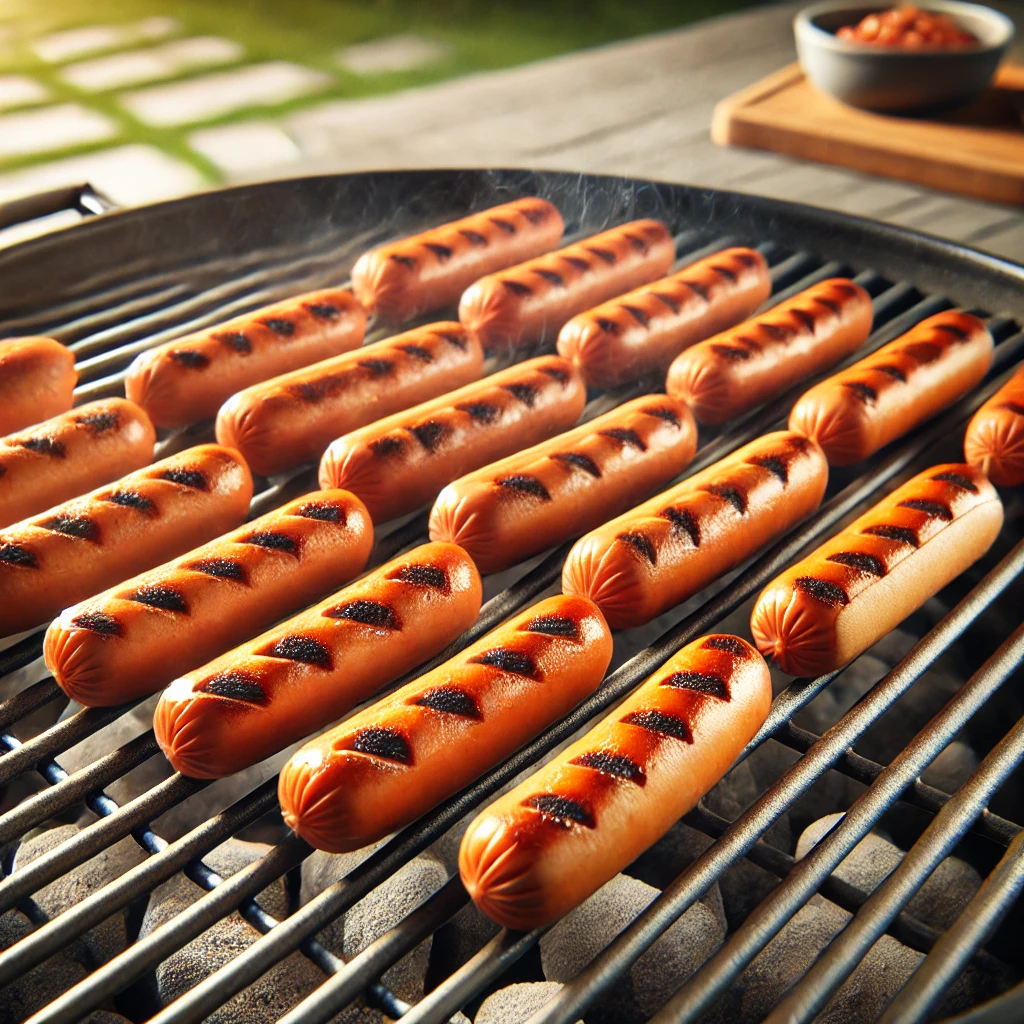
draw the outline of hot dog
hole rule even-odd
[[[994,484],[1003,487],[1016,486],[1024,482],[1024,368],[1022,368],[987,401],[981,406],[968,425],[964,441],[964,452],[966,461],[987,475]]]
[[[129,368],[125,382],[126,396],[143,407],[158,427],[177,427],[215,416],[221,404],[235,392],[263,380],[360,346],[364,337],[367,314],[348,289],[335,288],[305,294],[260,309],[199,332],[159,346],[137,356]]]
[[[46,622],[66,607],[236,527],[246,516],[253,489],[251,474],[237,453],[217,445],[201,445],[187,450],[124,477],[117,482],[54,507],[41,514],[0,531],[0,631],[7,636]]]
[[[0,439],[0,527],[4,527],[149,464],[154,452],[155,430],[143,410],[128,400],[112,398],[90,403],[54,417],[35,427]]]
[[[811,513],[821,502],[827,483],[828,467],[822,451],[813,441],[789,432],[775,432],[754,441],[700,473],[587,534],[572,549],[563,568],[562,587],[565,593],[583,594],[597,603],[613,629],[640,626],[700,591]]]
[[[983,555],[995,540],[1003,521],[1003,509],[995,490],[982,473],[964,463],[934,466],[899,487],[851,525],[775,579],[761,594],[751,615],[751,630],[759,650],[791,675],[819,675],[845,665],[877,641]]]
[[[367,310],[393,322],[400,322],[427,312],[455,305],[463,291],[478,278],[552,250],[562,237],[564,226],[560,212],[550,203],[540,198],[525,198],[504,204],[378,248],[359,257],[351,273],[354,291]]]
[[[564,359],[548,355],[521,363],[442,397],[384,419],[339,438],[327,449],[320,463],[319,478],[321,487],[339,487],[352,491],[365,502],[376,525],[432,501],[445,485],[469,472],[546,439],[573,425],[582,413],[587,391],[577,371]]]
[[[336,719],[383,686],[443,649],[478,617],[483,586],[471,559],[456,545],[426,544],[392,561],[323,602],[173,682],[161,697],[153,718],[158,742],[175,769],[194,778],[220,778],[257,762]]]
[[[759,251],[743,247],[727,249],[696,262],[673,275],[644,286],[573,317],[560,330],[557,341],[558,353],[574,361],[591,387],[608,389],[653,372],[664,373],[673,359],[686,348],[744,320],[770,295],[772,285],[766,261]]]
[[[286,824],[313,846],[329,852],[344,852],[362,847],[411,822],[493,766],[563,715],[598,686],[610,661],[613,643],[605,622],[593,604],[582,598],[555,596],[532,607],[490,633],[451,660],[302,747],[288,761],[279,778],[279,799]]]
[[[822,281],[752,320],[691,347],[673,362],[667,377],[666,391],[688,403],[701,424],[720,425],[758,406],[853,352],[866,341],[872,329],[873,311],[870,295],[856,283],[842,278]]]
[[[483,358],[479,343],[459,323],[439,323],[423,327],[260,383],[233,395],[219,410],[215,434],[220,443],[239,449],[254,472],[269,475],[321,456],[332,440],[365,425],[465,385],[480,377]]]
[[[463,293],[459,306],[459,320],[478,336],[486,349],[512,349],[555,338],[564,324],[575,315],[667,274],[675,257],[675,243],[667,228],[658,221],[641,219],[591,237],[583,241],[478,280]]]
[[[773,691],[767,664],[751,646],[733,635],[710,635],[683,648],[586,735],[477,816],[463,836],[458,864],[462,881],[479,910],[505,928],[528,930],[548,924],[581,903],[658,840],[716,784],[767,718]]]
[[[87,706],[112,706],[155,692],[175,678],[265,629],[274,621],[345,583],[364,568],[373,544],[373,526],[363,504],[343,490],[309,493],[167,564],[140,575],[63,611],[47,630],[44,646],[45,663],[67,695]]]
[[[0,435],[12,433],[69,410],[73,403],[73,390],[77,382],[74,355],[62,344],[47,337],[26,337],[0,340]]]
[[[942,312],[923,321],[906,334],[806,392],[793,407],[788,427],[817,440],[833,466],[847,466],[862,460],[925,421],[975,387],[987,373],[993,355],[993,339],[983,322],[973,315],[954,310]]]
[[[482,573],[497,572],[562,541],[588,531],[620,513],[682,472],[696,451],[697,429],[687,406],[664,395],[649,395],[632,401],[573,430],[456,480],[441,492],[430,514],[431,539],[456,542],[467,550]]]

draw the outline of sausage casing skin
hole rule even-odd
[[[977,411],[967,427],[964,442],[965,460],[988,476],[990,481],[1000,487],[1017,486],[1024,482],[1024,368],[1019,370],[987,401]]]
[[[315,847],[332,853],[359,849],[408,824],[515,751],[598,687],[611,659],[612,637],[598,610],[586,599],[559,595],[543,601],[500,626],[454,658],[300,748],[282,770],[279,781],[279,799],[286,824]]]
[[[112,706],[156,692],[177,676],[200,665],[268,627],[274,621],[345,583],[363,570],[373,545],[373,526],[363,504],[343,490],[309,493],[167,564],[148,571],[64,611],[47,629],[44,646],[45,663],[67,695],[87,706]]]
[[[570,318],[610,299],[666,275],[675,257],[675,241],[666,227],[656,220],[639,220],[621,226],[511,268],[479,279],[463,293],[459,306],[459,320],[479,337],[485,349],[514,349],[554,338]]]
[[[351,270],[354,292],[367,310],[391,322],[402,322],[423,313],[454,306],[464,290],[481,277],[552,250],[561,239],[565,227],[560,213],[551,203],[539,198],[521,198],[364,253]]]
[[[901,486],[835,536],[775,579],[760,595],[751,615],[751,630],[760,651],[790,675],[819,675],[847,664],[881,638],[987,552],[1000,530],[1004,512],[996,491],[982,473],[965,464],[944,464],[928,469]]]
[[[576,423],[586,403],[586,388],[578,373],[567,360],[554,356],[545,356],[520,363],[439,398],[378,421],[339,438],[330,445],[320,462],[319,477],[321,488],[338,487],[350,490],[363,500],[377,525],[432,501],[443,487],[465,474],[553,436]]]
[[[479,343],[459,323],[439,323],[422,327],[260,383],[233,395],[219,410],[216,426],[217,441],[240,450],[253,472],[267,476],[320,457],[332,440],[377,420],[426,401],[480,378],[484,358]]]
[[[799,435],[783,431],[765,435],[699,473],[584,536],[574,545],[563,568],[562,585],[564,593],[583,594],[597,603],[613,629],[640,626],[700,591],[818,508],[827,484],[828,466],[818,445]]]
[[[738,637],[718,634],[700,638],[682,649],[587,734],[479,814],[469,826],[461,843],[459,862],[461,880],[480,911],[506,928],[528,930],[548,924],[578,905],[656,842],[719,781],[768,717],[772,694],[769,669],[757,651]]]
[[[363,341],[367,314],[349,290],[336,288],[307,293],[257,310],[196,333],[169,342],[138,355],[129,368],[125,382],[126,396],[143,407],[158,427],[180,427],[215,416],[221,405],[235,392],[266,379],[358,347]]]
[[[0,531],[0,628],[6,636],[49,621],[63,609],[238,526],[245,519],[254,486],[249,471],[238,453],[217,445],[198,445],[129,475],[111,484]]]
[[[4,527],[99,486],[151,463],[154,451],[155,431],[144,411],[132,402],[117,397],[89,403],[61,414],[27,430],[0,438],[0,527]]]
[[[870,295],[855,282],[844,279],[830,279],[817,284],[747,322],[689,348],[676,359],[668,371],[666,391],[688,403],[700,423],[718,426],[756,407],[852,353],[866,341],[872,329],[873,311]]]
[[[586,532],[617,515],[677,476],[694,457],[698,430],[686,405],[665,395],[648,395],[631,401],[575,429],[458,479],[441,491],[430,515],[431,539],[451,541],[465,547],[482,573],[497,572],[570,538]]]
[[[0,340],[0,436],[18,431],[69,410],[73,403],[73,391],[78,379],[73,353],[58,341],[45,337],[25,337]]]
[[[857,463],[925,421],[975,387],[988,371],[993,355],[993,338],[982,321],[972,315],[952,309],[929,317],[901,337],[806,392],[796,403],[789,418],[789,428],[814,438],[824,450],[831,465],[844,466]]]
[[[740,247],[727,249],[689,265],[674,275],[658,280],[573,317],[560,330],[557,341],[558,352],[576,363],[590,387],[608,389],[655,372],[664,373],[674,358],[686,348],[746,319],[771,293],[771,279],[765,258],[755,249]]]
[[[426,544],[398,557],[333,596],[170,684],[161,697],[154,714],[154,728],[159,744],[175,769],[196,778],[224,777],[257,762],[330,723],[387,684],[440,651],[477,619],[483,590],[478,572],[466,553],[453,544]]]

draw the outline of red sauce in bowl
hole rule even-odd
[[[884,47],[900,47],[908,49],[919,49],[962,48],[977,45],[979,39],[962,28],[950,15],[927,11],[911,6],[902,6],[865,16],[856,26],[845,26],[839,29],[835,36],[843,41]]]

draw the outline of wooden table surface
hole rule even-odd
[[[547,168],[621,174],[737,190],[804,202],[916,228],[1024,262],[1024,209],[961,198],[909,184],[759,151],[715,146],[708,131],[715,102],[795,59],[791,20],[799,5],[786,3],[707,21],[691,27],[499,72],[474,75],[429,87],[366,100],[333,102],[292,116],[287,127],[314,158],[304,169],[310,173],[395,168],[495,166]],[[1007,13],[1024,14],[1024,5],[1004,4]]]

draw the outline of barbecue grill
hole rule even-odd
[[[41,667],[42,630],[0,650],[0,775],[7,794],[0,822],[0,914],[18,908],[36,927],[0,954],[0,985],[8,985],[124,907],[130,924],[154,888],[182,872],[207,892],[163,926],[128,947],[35,1013],[33,1022],[77,1022],[102,1005],[138,1016],[132,994],[156,966],[236,910],[263,936],[158,1013],[161,1024],[202,1021],[296,950],[322,970],[325,980],[280,1018],[292,1024],[327,1021],[358,998],[407,1024],[448,1021],[509,980],[524,980],[542,932],[500,932],[409,1006],[379,981],[388,968],[444,926],[469,900],[456,875],[381,937],[347,961],[316,938],[322,929],[640,683],[684,644],[710,630],[744,631],[749,602],[774,575],[909,476],[938,461],[958,461],[964,422],[1024,356],[1024,268],[933,238],[800,205],[634,179],[519,171],[429,171],[317,177],[235,188],[129,211],[115,211],[88,187],[59,191],[0,210],[0,226],[70,207],[87,215],[80,224],[0,251],[0,336],[48,334],[68,344],[79,359],[78,401],[123,393],[123,374],[133,356],[151,346],[291,294],[344,282],[357,255],[377,243],[523,195],[540,194],[560,207],[570,233],[584,235],[638,217],[659,217],[675,232],[680,264],[734,243],[757,246],[771,265],[774,303],[830,275],[853,275],[873,296],[876,328],[864,352],[888,342],[928,315],[954,304],[984,315],[997,343],[992,371],[979,390],[855,470],[834,471],[822,509],[757,558],[648,628],[617,634],[614,668],[600,689],[560,722],[449,801],[385,843],[353,870],[280,921],[255,899],[274,880],[293,877],[311,849],[281,826],[271,852],[224,879],[203,861],[211,850],[258,821],[273,831],[277,780],[270,776],[172,842],[150,824],[207,786],[174,774],[119,806],[106,790],[160,753],[150,729],[69,775],[54,759],[130,710],[68,708],[54,723],[63,695]],[[908,624],[906,645],[884,664],[868,653],[847,669],[815,679],[778,680],[770,718],[742,756],[753,760],[770,748],[791,755],[734,821],[701,804],[684,821],[713,840],[612,943],[529,1019],[530,1024],[571,1024],[592,1012],[663,932],[743,859],[776,876],[779,883],[651,1019],[659,1024],[696,1020],[720,1003],[772,937],[818,892],[855,916],[771,1013],[771,1021],[805,1021],[818,1013],[885,933],[927,956],[885,1012],[885,1022],[932,1020],[945,992],[967,966],[1005,962],[1012,974],[1024,970],[1024,957],[1008,932],[1018,924],[1016,901],[1024,882],[1024,839],[1013,771],[1024,756],[1024,700],[1005,686],[1024,658],[1024,627],[1014,606],[1024,594],[1020,502],[1008,493],[1006,524],[994,550]],[[431,664],[436,665],[557,584],[568,544],[489,581],[480,621]],[[926,925],[904,908],[931,871],[954,849],[988,877],[967,908],[944,933]],[[827,808],[848,813],[801,861],[764,838],[768,830],[837,773],[853,783],[860,797]],[[142,862],[50,920],[33,898],[41,889],[130,835],[147,855]],[[903,834],[908,856],[873,894],[831,874],[859,840],[880,823]],[[769,429],[783,425],[795,392],[717,432],[704,432],[690,475]],[[924,784],[919,776],[954,740],[968,734],[982,762],[953,793]],[[70,820],[84,803],[93,821],[48,852],[12,872],[11,850],[44,821]],[[823,736],[807,729],[802,713],[840,677],[859,672],[865,681],[851,707],[839,706]],[[376,565],[426,537],[425,514],[377,528]],[[316,483],[310,468],[258,484],[251,514],[261,514]],[[957,684],[916,720],[900,711],[938,665],[953,665]],[[877,762],[852,749],[897,719],[906,728],[893,755]],[[1012,987],[970,1020],[1020,1020],[1024,998]],[[209,424],[161,438],[158,457],[210,438]],[[651,382],[590,398],[587,417],[659,384]]]

